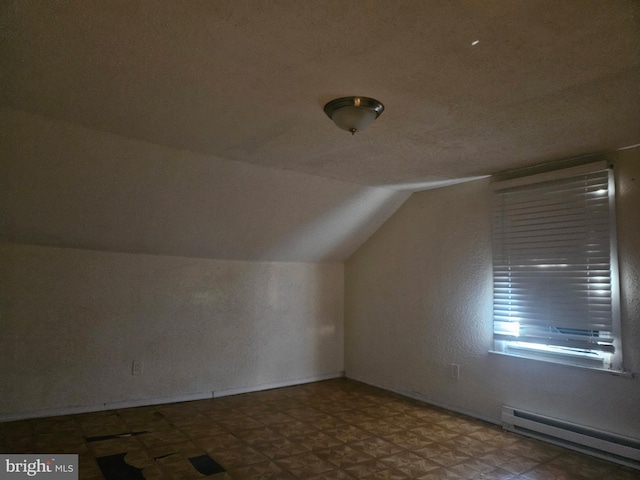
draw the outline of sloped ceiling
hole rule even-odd
[[[123,251],[254,260],[322,261],[344,259],[398,207],[412,190],[560,159],[614,150],[640,143],[640,3],[635,0],[559,2],[555,0],[492,1],[237,1],[64,1],[17,0],[0,2],[0,78],[3,241]],[[369,130],[352,136],[334,126],[321,110],[326,101],[343,95],[367,95],[381,100],[387,109]]]

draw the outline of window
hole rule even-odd
[[[615,234],[613,172],[603,163],[599,162],[554,172],[494,183],[493,228],[494,338],[496,351],[504,353],[550,361],[602,369],[622,371]]]

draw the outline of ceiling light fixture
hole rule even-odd
[[[324,111],[327,115],[339,128],[349,131],[352,135],[368,127],[377,118],[381,115],[384,110],[383,104],[377,100],[366,97],[343,97],[328,102],[324,107]]]

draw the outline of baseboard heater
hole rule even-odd
[[[503,429],[541,440],[604,459],[635,468],[640,470],[640,440],[622,436],[579,425],[538,414],[524,411],[512,407],[502,406],[502,423]]]

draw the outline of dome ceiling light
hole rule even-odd
[[[355,97],[345,97],[336,99],[329,102],[324,106],[324,111],[340,129],[350,131],[352,135],[368,127],[377,118],[383,113],[384,107],[382,103],[377,100],[370,98],[353,96]]]

